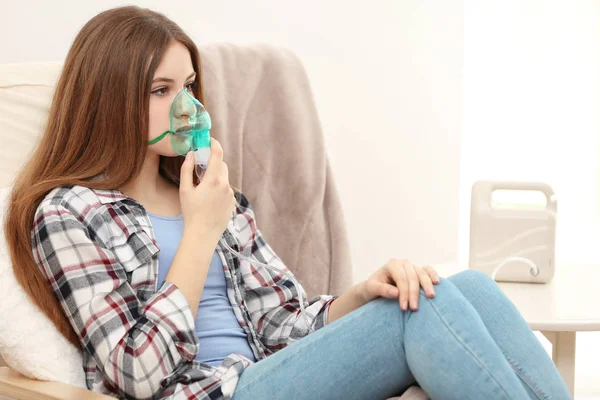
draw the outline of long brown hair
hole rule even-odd
[[[31,245],[31,233],[34,215],[43,198],[54,188],[67,185],[80,185],[96,189],[117,189],[135,179],[140,173],[147,152],[149,104],[152,79],[164,53],[173,41],[178,41],[188,48],[194,69],[197,73],[194,95],[203,103],[199,52],[194,43],[176,24],[160,13],[138,7],[128,6],[107,10],[93,17],[78,33],[69,51],[56,87],[44,133],[34,153],[16,178],[10,198],[4,229],[16,278],[31,299],[75,347],[80,348],[80,343],[53,293],[49,283],[34,261]],[[161,157],[159,173],[178,184],[183,157]]]

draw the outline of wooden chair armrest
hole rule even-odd
[[[82,388],[58,382],[42,381],[29,378],[8,367],[0,367],[0,397],[5,396],[19,400],[114,400],[114,398]]]

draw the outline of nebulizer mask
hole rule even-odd
[[[184,88],[176,95],[170,108],[170,129],[148,143],[152,145],[169,135],[172,148],[179,155],[186,156],[189,151],[194,152],[195,172],[201,182],[206,170],[211,153],[210,130],[212,126],[210,116],[203,105],[190,93],[188,89]],[[242,254],[231,248],[222,236],[219,242],[229,251],[238,257],[247,261],[282,273],[292,281],[298,292],[301,314],[304,318],[308,329],[310,324],[304,308],[303,289],[293,275],[276,267],[257,261],[254,257],[250,258],[251,249],[246,249],[248,254]]]
[[[201,103],[185,88],[176,95],[170,108],[170,129],[148,143],[152,145],[169,135],[172,148],[176,153],[182,156],[186,156],[188,152],[192,151],[194,155],[195,165],[195,173],[201,181],[206,169],[211,152],[210,133],[211,125],[212,127],[210,116]]]

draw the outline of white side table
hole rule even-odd
[[[600,331],[600,264],[591,264],[564,262],[558,261],[554,279],[548,284],[511,283],[497,282],[502,290],[515,305],[529,325],[532,330],[541,332],[552,344],[552,358],[572,395],[574,396],[576,331]],[[466,269],[455,263],[434,265],[435,270],[444,278]]]

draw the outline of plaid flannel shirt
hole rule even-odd
[[[92,189],[80,186],[56,188],[47,195],[37,209],[32,232],[32,249],[37,265],[47,278],[73,328],[80,339],[87,387],[95,391],[128,399],[230,399],[243,370],[254,363],[241,355],[231,354],[217,368],[194,360],[200,344],[195,333],[193,316],[183,293],[172,283],[167,281],[157,288],[158,252],[150,219],[141,204],[117,191]],[[305,292],[284,275],[236,257],[219,245],[216,250],[222,261],[227,285],[227,294],[239,323],[245,332],[256,360],[260,360],[324,326],[327,322],[329,306],[336,296],[317,296],[307,301]],[[256,224],[254,213],[244,195],[236,190],[236,208],[224,235],[229,246],[240,252],[248,248],[257,260],[290,272],[266,242]],[[309,323],[301,318],[298,290],[302,291]]]

